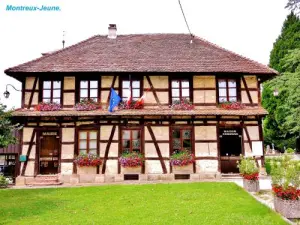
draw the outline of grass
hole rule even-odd
[[[138,185],[119,185],[67,188],[29,189],[14,189],[0,190],[0,224],[91,224],[115,225],[120,224],[128,224],[132,225],[139,224],[230,224],[287,224],[277,214],[265,206],[259,203],[241,188],[232,183],[221,183],[213,182],[211,183],[156,184]]]

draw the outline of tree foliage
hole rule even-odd
[[[13,134],[14,129],[18,129],[18,125],[16,124],[12,124],[11,117],[11,112],[9,111],[4,111],[6,110],[6,106],[0,103],[0,148],[6,147],[10,144],[15,144],[17,140],[16,139]]]
[[[296,48],[300,48],[300,21],[298,17],[292,12],[287,16],[287,18],[283,25],[281,33],[274,44],[270,56],[270,61],[269,65],[281,73],[287,71],[283,66],[281,61],[288,52],[290,50],[292,50]]]
[[[269,112],[269,114],[264,121],[264,125],[265,139],[267,143],[273,142],[280,147],[286,146],[294,148],[295,146],[295,141],[300,132],[300,48],[296,49],[290,50],[286,56],[280,61],[284,70],[288,71],[268,82],[264,85],[263,98],[263,105]],[[273,96],[273,89],[278,89],[280,94],[277,96]]]
[[[285,8],[287,8],[293,11],[294,12],[299,12],[300,6],[300,0],[288,0],[288,2]]]

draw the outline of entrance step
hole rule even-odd
[[[32,179],[26,180],[26,185],[35,186],[47,186],[60,185],[63,183],[59,180],[58,175],[38,175]]]
[[[241,174],[233,173],[227,173],[225,174],[224,172],[222,175],[221,173],[221,178],[224,179],[229,179],[227,180],[234,179],[241,179],[243,178],[239,175]]]

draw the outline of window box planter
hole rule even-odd
[[[141,166],[136,166],[138,167],[121,167],[121,174],[141,174]]]
[[[127,169],[130,168],[139,168],[143,165],[144,161],[144,158],[142,154],[134,152],[129,152],[131,153],[123,153],[119,158],[119,162],[122,167]]]
[[[101,105],[93,100],[91,99],[84,99],[82,100],[75,105],[74,108],[77,111],[90,111],[97,110],[101,109]]]
[[[244,109],[245,107],[245,105],[240,102],[224,102],[220,104],[219,107],[226,110],[237,110]]]
[[[173,173],[176,174],[192,174],[193,172],[193,164],[188,164],[190,165],[180,166],[173,166]]]
[[[183,98],[183,99],[172,102],[174,103],[169,107],[173,110],[194,110],[195,106],[187,99]]]
[[[34,110],[37,111],[57,111],[61,110],[61,105],[57,103],[43,102],[39,103],[39,104],[35,106]]]
[[[276,211],[282,215],[287,218],[292,219],[300,218],[300,200],[285,200],[276,196],[274,196],[274,207]]]
[[[192,166],[192,165],[195,161],[195,157],[190,151],[186,150],[182,150],[182,151],[175,152],[171,155],[170,160],[170,164],[175,168],[180,168],[182,171],[185,168],[189,167],[187,166]]]
[[[82,154],[78,156],[74,159],[74,163],[78,166],[76,167],[87,167],[96,168],[98,166],[102,165],[102,160],[98,156],[91,154]]]

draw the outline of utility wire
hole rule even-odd
[[[178,0],[179,5],[181,9],[182,14],[184,18],[187,28],[190,34],[192,39],[194,38],[194,35],[192,34],[190,29],[186,18],[184,13],[183,8],[181,4],[180,0]]]

